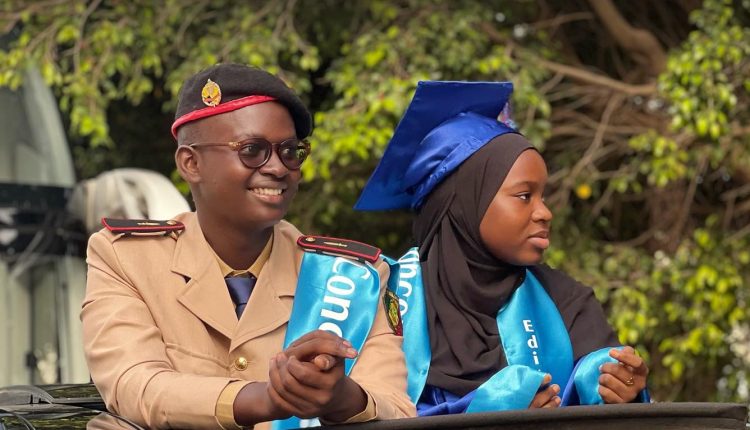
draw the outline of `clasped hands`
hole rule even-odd
[[[343,421],[364,409],[366,405],[366,396],[360,387],[345,375],[344,364],[346,358],[355,358],[358,353],[348,341],[329,332],[319,330],[307,334],[292,343],[288,348],[271,359],[269,366],[269,382],[267,390],[270,399],[274,406],[287,413],[302,418],[320,417],[334,422]],[[352,414],[352,403],[357,404]]]
[[[290,344],[288,348],[272,357],[269,363],[269,381],[249,384],[240,393],[234,403],[235,420],[242,425],[287,418],[294,416],[301,418],[319,417],[329,422],[342,422],[364,410],[367,404],[367,396],[358,384],[345,375],[344,364],[346,358],[354,358],[359,354],[349,342],[330,332],[318,330],[307,334]]]
[[[599,386],[598,391],[605,403],[626,403],[632,401],[646,386],[646,382],[649,369],[641,357],[637,355],[633,347],[627,346],[621,350],[611,349],[608,354],[618,362],[616,363],[607,363],[600,366]],[[557,407],[562,403],[559,396],[560,388],[558,384],[552,384],[543,389],[540,389],[551,382],[551,377],[548,373],[544,378],[537,393],[528,408]]]

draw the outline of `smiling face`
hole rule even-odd
[[[252,137],[261,137],[274,144],[295,137],[295,125],[287,109],[281,104],[274,102],[265,102],[199,120],[184,126],[179,135],[180,145],[176,158],[180,173],[190,185],[201,220],[220,225],[225,224],[244,229],[260,230],[272,227],[286,215],[289,205],[297,191],[301,175],[300,170],[290,170],[283,165],[275,150],[267,163],[256,169],[249,168],[242,164],[236,151],[224,146],[193,148],[186,148],[185,144],[240,141]]]
[[[482,219],[480,226],[480,236],[487,249],[498,259],[514,265],[523,266],[538,264],[542,261],[544,251],[549,247],[549,231],[552,214],[543,201],[543,195],[547,180],[547,168],[541,156],[536,150],[526,150],[518,157],[489,206]]]

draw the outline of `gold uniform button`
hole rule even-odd
[[[238,357],[235,361],[235,366],[237,370],[242,371],[246,370],[248,366],[248,360],[244,357]]]

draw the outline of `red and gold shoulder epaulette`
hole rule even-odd
[[[317,253],[350,258],[365,262],[375,263],[380,256],[381,252],[379,248],[359,242],[345,239],[317,236],[306,236],[304,235],[298,238],[297,243],[303,250]]]
[[[178,221],[171,220],[161,221],[154,220],[124,219],[102,218],[101,222],[106,229],[115,234],[146,236],[178,234],[185,228],[184,224]]]

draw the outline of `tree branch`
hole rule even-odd
[[[630,53],[635,61],[643,66],[648,72],[650,76],[656,76],[666,69],[666,53],[654,35],[648,31],[631,26],[622,16],[612,0],[589,0],[589,3],[617,44]]]
[[[532,24],[532,28],[539,30],[547,28],[552,28],[553,30],[562,25],[568,23],[578,21],[586,20],[590,20],[594,19],[594,15],[589,12],[578,12],[574,13],[555,16],[554,18],[549,19],[536,22]]]
[[[680,211],[671,233],[671,237],[674,242],[672,247],[676,248],[679,243],[684,228],[687,222],[688,217],[694,199],[698,184],[698,179],[703,175],[708,163],[708,155],[702,158],[694,176],[691,181],[682,203]]]
[[[555,73],[561,74],[572,79],[591,84],[604,87],[631,96],[639,95],[646,96],[655,94],[657,90],[656,84],[652,83],[639,85],[631,85],[618,80],[613,79],[603,75],[591,72],[571,66],[550,61],[542,58],[534,54],[527,50],[516,47],[517,51],[522,53],[530,62],[543,67]],[[481,28],[493,42],[507,46],[513,45],[513,41],[505,38],[496,30],[492,24],[486,22],[481,24]]]
[[[174,40],[176,46],[182,46],[185,33],[192,23],[205,8],[210,2],[210,0],[203,0],[196,4],[191,11],[187,12],[185,17],[175,35]]]
[[[586,70],[546,60],[536,57],[533,62],[553,72],[562,74],[572,79],[587,83],[604,87],[629,96],[634,96],[638,95],[645,96],[653,95],[658,91],[655,83],[635,85],[625,83],[597,73],[590,72]]]
[[[84,37],[83,37],[86,24],[91,14],[98,8],[102,1],[103,0],[93,0],[89,5],[80,19],[78,29],[78,38],[75,45],[73,53],[74,62],[73,60],[74,68],[75,72],[78,73],[80,68],[80,53],[82,48]]]
[[[561,196],[562,201],[562,205],[567,204],[568,194],[568,190],[572,188],[574,183],[583,169],[593,162],[596,154],[603,144],[604,136],[612,114],[617,107],[621,104],[623,97],[619,93],[611,97],[604,110],[602,117],[591,144],[579,161],[573,167],[570,172],[563,181],[561,188],[563,192]]]
[[[10,32],[18,23],[21,19],[24,11],[32,15],[39,12],[39,11],[48,10],[58,5],[66,3],[69,0],[50,0],[46,1],[39,1],[33,4],[27,5],[22,5],[24,6],[21,10],[0,12],[0,26],[0,34],[4,34]]]

